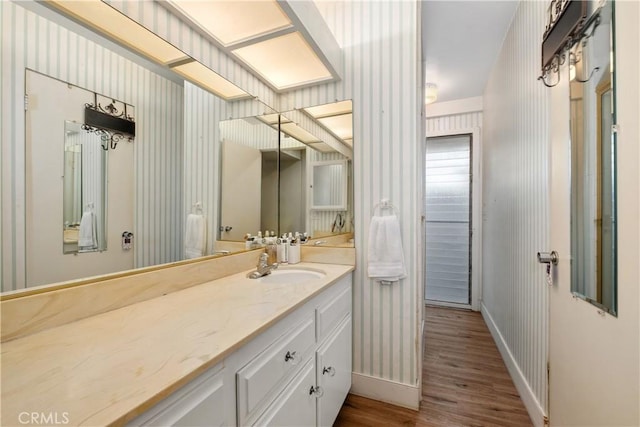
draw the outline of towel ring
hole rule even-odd
[[[399,217],[399,212],[397,208],[387,199],[381,199],[381,201],[374,206],[373,210],[373,214],[375,217],[377,212],[378,213],[382,214],[386,210],[390,210]]]

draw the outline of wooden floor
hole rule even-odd
[[[506,426],[532,426],[531,422],[492,338],[480,314],[475,312],[428,306],[426,310],[425,339],[425,349],[423,367],[422,401],[418,412],[349,394],[334,426]]]

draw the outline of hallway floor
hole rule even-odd
[[[462,426],[532,426],[531,421],[480,313],[455,309],[427,306],[426,313],[422,400],[418,412],[353,395],[349,395],[338,417],[334,426],[419,426],[423,427]]]

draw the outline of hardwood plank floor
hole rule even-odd
[[[418,426],[422,427],[459,426],[479,427],[490,426],[532,426],[531,421],[480,313],[455,309],[427,306],[426,313],[422,400],[418,412],[354,395],[349,395],[334,425],[339,427],[362,426]]]

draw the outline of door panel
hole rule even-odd
[[[470,304],[470,255],[471,243],[470,238],[471,204],[471,134],[441,137],[427,138],[426,155],[426,278],[425,299],[434,301],[463,304]]]
[[[220,240],[242,241],[246,233],[256,234],[260,229],[262,166],[262,156],[260,150],[248,146],[226,141],[222,141],[222,163],[221,213],[220,226],[231,226],[233,229],[221,233]]]
[[[549,310],[549,416],[551,426],[640,426],[640,333],[638,277],[640,277],[639,216],[638,190],[640,183],[638,164],[640,153],[637,142],[640,138],[637,116],[639,109],[639,54],[637,48],[639,34],[637,20],[640,15],[640,2],[616,2],[616,34],[621,36],[616,38],[616,71],[618,124],[621,130],[618,136],[617,176],[618,188],[618,299],[618,317],[605,313],[582,299],[573,297],[570,290],[570,161],[571,155],[569,125],[569,88],[565,78],[551,92],[551,170],[550,247],[559,253],[559,262],[554,271],[554,283],[550,289]]]

